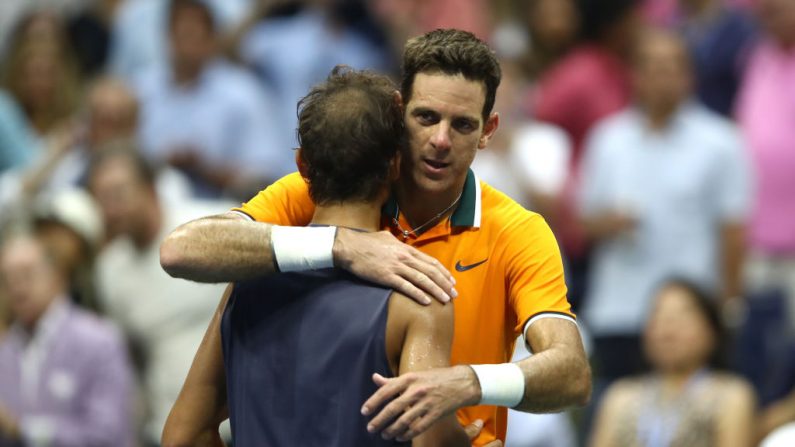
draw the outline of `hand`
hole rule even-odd
[[[470,442],[474,441],[483,429],[483,421],[478,419],[469,425],[463,428],[468,437]],[[486,444],[482,447],[503,447],[503,444],[501,440],[497,439]]]
[[[390,401],[370,422],[367,427],[369,432],[381,432],[385,439],[395,438],[399,441],[407,441],[422,433],[442,417],[451,413],[460,408],[477,404],[481,396],[481,391],[476,375],[470,367],[463,365],[453,367],[441,368],[404,374],[396,378],[385,378],[378,374],[373,374],[373,380],[380,388],[363,404],[362,413],[366,416]]]
[[[335,239],[333,251],[335,265],[349,271],[359,277],[393,289],[413,299],[421,304],[429,304],[432,297],[444,303],[457,296],[457,292],[454,288],[455,280],[449,272],[438,260],[396,240],[388,231],[373,233],[363,233],[340,228]]]

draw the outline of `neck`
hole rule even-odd
[[[399,182],[396,188],[396,195],[400,209],[412,227],[421,226],[433,219],[446,209],[451,206],[462,193],[465,181],[465,177],[456,186],[443,191],[431,193],[420,188],[412,183],[404,182]],[[458,205],[458,203],[438,218],[441,219],[453,213]]]
[[[196,83],[201,73],[201,66],[195,66],[184,64],[175,63],[175,65],[173,73],[176,84],[183,85],[191,85]]]
[[[667,127],[672,119],[678,107],[671,107],[669,108],[661,108],[655,109],[647,108],[646,113],[647,121],[650,128],[655,131],[661,131]]]
[[[702,368],[698,367],[687,367],[680,369],[664,372],[661,377],[663,393],[667,395],[676,395],[684,391],[685,388],[694,375]]]
[[[351,228],[374,232],[380,230],[381,214],[381,207],[380,203],[374,202],[360,202],[356,203],[341,203],[321,205],[316,207],[311,223],[318,225],[331,225]]]
[[[163,217],[162,216],[162,211],[157,201],[153,200],[148,209],[145,213],[141,227],[139,231],[132,235],[132,239],[134,244],[139,251],[144,251],[153,243],[154,243],[161,229]]]

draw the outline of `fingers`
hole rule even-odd
[[[366,416],[372,413],[374,409],[379,408],[387,401],[401,393],[408,385],[407,382],[404,387],[402,382],[406,382],[406,375],[395,379],[388,379],[384,378],[378,374],[373,374],[373,380],[380,388],[364,403],[361,410],[362,414]]]
[[[399,418],[382,431],[382,439],[391,439],[396,438],[400,441],[404,441],[409,440],[418,434],[424,431],[423,427],[427,428],[431,424],[422,424],[422,418],[428,413],[428,409],[421,405],[416,405],[409,408],[401,414]]]
[[[420,399],[426,394],[423,390],[416,390],[413,392],[407,392],[402,394],[393,400],[383,408],[380,411],[370,422],[367,427],[368,432],[380,432],[392,421],[400,415],[405,412]],[[389,385],[381,388],[383,390],[390,387]]]
[[[411,281],[413,285],[419,288],[439,301],[445,303],[457,296],[457,292],[454,287],[454,280],[447,270],[436,259],[415,251],[417,254],[405,260],[404,265],[411,269],[405,275],[407,280]]]
[[[478,419],[473,422],[465,427],[464,426],[464,430],[468,437],[470,441],[474,440],[479,434],[483,428],[484,424],[482,420]]]
[[[409,281],[397,274],[392,274],[383,281],[384,285],[395,290],[419,303],[423,305],[427,305],[431,303],[431,298],[424,292]]]

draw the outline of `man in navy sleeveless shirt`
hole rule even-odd
[[[448,365],[453,331],[453,307],[436,302],[428,309],[393,291],[363,281],[340,269],[330,268],[302,273],[287,273],[237,283],[227,290],[221,324],[228,407],[235,444],[245,446],[373,446],[404,445],[367,432],[367,419],[359,412],[364,401],[377,389],[370,375],[374,372],[389,376]],[[394,95],[395,87],[384,76],[338,68],[299,103],[299,148],[295,159],[317,206],[311,225],[334,225],[365,231],[380,230],[381,206],[388,196],[390,182],[397,178],[400,154],[396,142],[404,142],[402,113]],[[452,414],[440,420],[433,428],[412,441],[412,446],[470,446],[467,436]],[[203,441],[216,446],[220,440],[215,432]],[[178,401],[169,419],[178,420],[181,409]],[[219,423],[225,415],[207,415]],[[209,408],[208,402],[195,402]],[[164,443],[170,434],[167,426]]]

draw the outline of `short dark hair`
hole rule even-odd
[[[486,94],[482,115],[485,122],[488,118],[494,105],[496,94],[501,78],[501,69],[495,54],[485,43],[470,32],[454,29],[438,29],[406,41],[403,54],[401,89],[404,101],[408,102],[411,96],[414,80],[417,73],[442,73],[448,75],[463,75],[466,79],[484,83]]]
[[[580,15],[582,18],[582,34],[585,39],[593,41],[601,39],[606,31],[618,23],[631,12],[640,5],[640,0],[612,0],[608,1],[598,0],[579,0]]]
[[[184,9],[193,9],[199,11],[202,15],[209,30],[212,32],[216,32],[217,25],[213,10],[210,7],[204,0],[171,0],[170,2],[168,14],[168,22],[169,28],[173,26],[175,18],[180,11]]]
[[[369,71],[357,71],[345,66],[336,66],[325,81],[317,85],[298,103],[298,140],[301,147],[301,156],[308,169],[304,173],[308,181],[310,195],[316,204],[347,201],[373,201],[388,183],[390,163],[403,143],[404,133],[402,112],[395,96],[396,86],[389,78]]]

